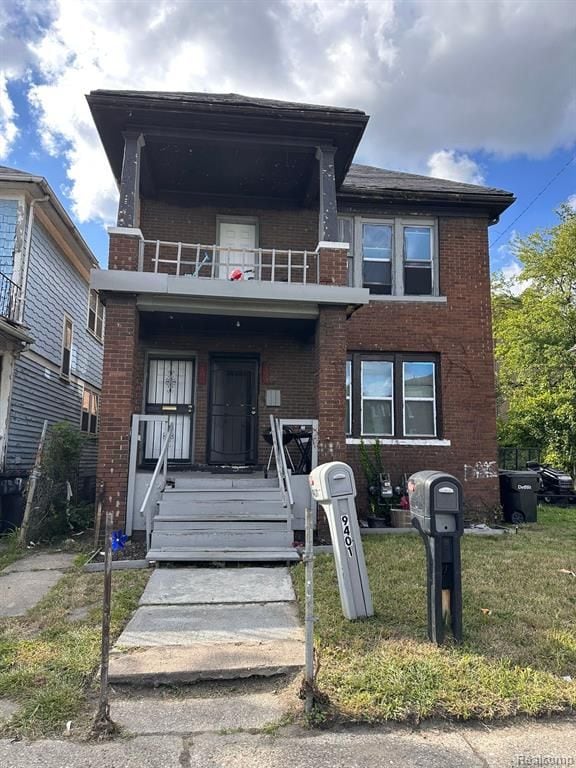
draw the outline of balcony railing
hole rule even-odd
[[[319,284],[319,266],[318,253],[314,251],[304,251],[260,248],[237,248],[214,245],[191,244],[152,240],[141,240],[139,270],[142,271],[205,279],[238,280],[254,280],[268,282],[279,282],[305,284],[310,283]]]
[[[20,296],[21,291],[20,287],[4,274],[0,272],[0,316],[11,321],[17,321],[18,319]]]

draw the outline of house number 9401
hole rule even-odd
[[[353,556],[352,550],[353,544],[353,540],[351,534],[349,522],[349,518],[346,514],[341,517],[341,523],[343,532],[344,544],[349,557]]]

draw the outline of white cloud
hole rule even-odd
[[[0,160],[7,158],[18,133],[16,121],[17,117],[14,107],[7,90],[7,79],[5,74],[0,71]]]
[[[576,212],[576,194],[572,194],[574,195],[569,196],[566,202],[566,203],[572,210],[572,211]]]
[[[428,170],[430,175],[434,177],[480,185],[484,183],[484,177],[478,164],[470,157],[464,153],[458,153],[453,150],[441,150],[432,154],[427,161]]]
[[[473,152],[541,155],[576,141],[576,84],[573,74],[576,33],[576,16],[570,3],[557,0],[541,3],[518,0],[493,0],[489,3],[417,0],[406,2],[358,0],[255,0],[251,2],[194,0],[188,2],[121,0],[91,3],[74,0],[51,0],[45,18],[37,18],[38,0],[3,0],[19,23],[12,25],[12,37],[0,35],[1,51],[11,51],[7,80],[23,78],[23,68],[32,66],[30,94],[44,146],[65,162],[75,212],[81,220],[110,218],[116,202],[113,182],[83,95],[97,88],[227,91],[363,108],[373,116],[357,159],[374,164],[421,172],[426,170],[453,178],[479,181],[482,172],[471,158]],[[27,20],[23,36],[22,19]]]

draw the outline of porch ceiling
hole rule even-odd
[[[197,332],[214,336],[224,336],[232,342],[236,335],[259,337],[274,336],[291,338],[306,341],[312,337],[315,331],[316,324],[314,320],[298,318],[265,318],[243,316],[240,321],[228,315],[214,315],[141,311],[140,316],[140,333],[142,339],[152,339],[156,336],[182,337]]]
[[[318,194],[318,164],[315,158],[316,147],[332,146],[336,149],[335,170],[337,187],[343,182],[368,119],[366,114],[357,110],[295,104],[230,95],[95,91],[87,97],[92,114],[116,179],[120,183],[125,133],[141,133],[146,141],[142,153],[141,184],[145,196],[194,195],[256,199],[267,198],[275,201],[310,203]]]

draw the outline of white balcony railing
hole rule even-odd
[[[305,284],[310,283],[319,284],[319,264],[318,253],[314,251],[304,251],[260,248],[237,248],[156,240],[142,240],[140,248],[139,270],[201,279],[248,280]]]

